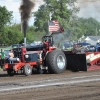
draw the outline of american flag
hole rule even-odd
[[[52,20],[54,21],[49,21],[49,32],[55,32],[59,30],[60,29],[59,22],[56,20]]]
[[[58,32],[62,32],[65,31],[61,29],[64,29],[60,26],[58,21],[56,20],[51,21],[50,19],[49,24],[49,32],[55,33]]]

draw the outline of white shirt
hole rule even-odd
[[[11,51],[9,54],[10,58],[13,58],[14,56],[14,55]]]

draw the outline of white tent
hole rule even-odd
[[[88,37],[86,37],[85,41],[87,41],[92,40]]]

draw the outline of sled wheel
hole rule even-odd
[[[14,76],[15,73],[13,69],[7,69],[7,72],[9,76]]]
[[[46,60],[47,60],[48,69],[49,73],[55,73],[56,74],[64,72],[66,68],[66,59],[65,55],[62,51],[58,50],[53,50],[55,51],[50,51],[52,52],[48,53]]]
[[[28,64],[26,64],[23,69],[24,74],[27,76],[32,74],[32,67]]]

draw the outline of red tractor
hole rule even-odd
[[[39,73],[43,73],[48,71],[50,73],[59,73],[63,72],[66,68],[66,59],[65,55],[62,51],[58,50],[57,49],[57,48],[53,46],[53,37],[51,36],[44,36],[42,39],[42,43],[41,45],[33,46],[25,47],[15,48],[13,49],[14,53],[14,58],[19,58],[21,60],[17,61],[17,59],[11,64],[9,63],[8,59],[5,59],[3,64],[2,65],[4,70],[7,71],[8,75],[13,76],[16,72],[20,70],[23,71],[24,74],[28,76],[29,75],[31,75],[33,71],[35,71]]]
[[[20,59],[18,62],[16,58],[12,64],[9,63],[8,59],[5,59],[3,64],[2,65],[4,70],[7,71],[8,75],[12,76],[20,70],[27,76],[32,74],[32,72],[42,73],[49,72],[47,73],[52,73],[56,74],[64,72],[67,68],[68,69],[75,71],[87,71],[87,67],[88,63],[87,64],[87,59],[88,57],[88,61],[90,56],[88,54],[86,58],[86,53],[77,53],[70,51],[62,51],[57,48],[53,46],[53,37],[51,36],[44,36],[42,39],[42,43],[41,45],[25,47],[14,48],[13,50],[14,52],[14,57]],[[96,61],[95,59],[95,61],[94,64]],[[99,58],[98,60],[100,60]]]

